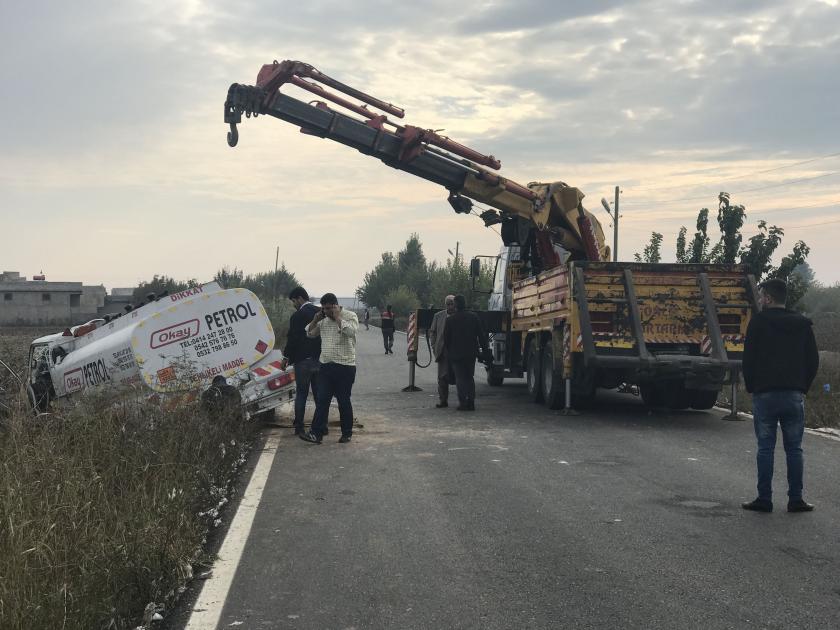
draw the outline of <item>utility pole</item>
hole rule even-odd
[[[459,242],[456,241],[456,246],[454,254],[453,253],[451,249],[447,250],[450,255],[454,255],[454,263],[456,267],[458,265],[459,247]]]
[[[618,239],[619,205],[619,198],[620,190],[619,186],[615,186],[615,195],[614,208],[611,210],[609,202],[603,197],[601,200],[602,205],[611,218],[613,225],[614,238],[613,241],[613,261],[618,261]]]
[[[277,277],[279,258],[279,246],[277,246],[276,251],[275,265],[273,283],[273,290],[275,307],[278,301],[277,291],[277,287],[278,277]]]

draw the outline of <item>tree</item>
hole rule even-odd
[[[445,265],[427,261],[418,234],[411,234],[404,247],[396,256],[390,252],[383,253],[380,261],[373,270],[366,273],[362,285],[355,291],[360,300],[371,306],[383,307],[390,301],[396,310],[396,305],[393,301],[399,299],[408,304],[416,302],[420,306],[440,307],[446,294],[463,294],[467,299],[469,308],[487,308],[487,291],[492,287],[494,265],[482,265],[477,284],[484,292],[473,291],[469,268],[462,255],[455,259],[448,259]],[[408,291],[413,297],[408,299]]]
[[[405,285],[401,285],[388,293],[385,297],[385,304],[390,304],[395,315],[402,317],[406,316],[413,311],[420,307],[420,302],[415,292],[410,288]]]
[[[773,254],[780,244],[784,233],[783,229],[776,226],[768,228],[765,221],[761,220],[758,224],[758,233],[749,239],[747,246],[740,251],[740,262],[748,267],[749,272],[755,276],[756,280],[760,280],[764,275],[772,269],[771,259]]]
[[[702,208],[698,214],[696,226],[696,230],[688,255],[688,263],[699,263],[708,262],[708,253],[709,239],[707,235],[708,217],[709,212],[707,208]]]
[[[804,242],[798,241],[791,252],[783,258],[778,267],[773,267],[772,258],[782,241],[784,230],[776,225],[768,227],[764,220],[758,221],[758,233],[749,238],[746,245],[742,244],[743,238],[741,232],[747,212],[743,205],[732,205],[729,193],[721,192],[718,196],[718,224],[721,235],[719,241],[709,250],[710,239],[707,234],[708,218],[708,209],[703,207],[698,214],[696,232],[690,248],[686,247],[686,227],[681,228],[676,242],[676,258],[678,262],[701,263],[743,264],[758,282],[764,277],[784,279],[788,284],[788,305],[799,306],[813,280],[806,276],[798,276],[792,272],[804,264],[810,250]]]
[[[381,260],[372,271],[366,273],[362,286],[357,289],[356,294],[359,299],[366,304],[373,307],[384,307],[387,294],[398,287],[400,280],[400,271],[395,256],[390,252],[386,252],[381,255]]]
[[[779,278],[785,280],[788,286],[787,303],[791,308],[802,309],[801,303],[810,286],[811,282],[804,273],[795,273],[796,269],[806,265],[805,260],[811,250],[803,241],[797,241],[791,253],[783,258],[778,267],[770,272],[770,278]]]
[[[652,232],[650,242],[644,249],[642,254],[636,253],[634,255],[636,262],[657,263],[661,262],[661,246],[663,239],[662,233]]]
[[[283,263],[278,270],[245,275],[243,271],[236,268],[231,269],[226,266],[216,272],[214,279],[224,288],[245,288],[254,292],[261,300],[266,302],[282,300],[286,298],[291,290],[300,284],[294,274],[286,269]]]
[[[689,255],[686,249],[686,240],[687,230],[684,226],[680,228],[676,245],[676,261],[679,263],[689,263]]]
[[[711,262],[722,264],[735,264],[740,250],[742,239],[740,231],[743,225],[746,213],[743,205],[734,206],[730,205],[730,194],[722,191],[719,195],[718,223],[721,234],[720,241],[715,246],[709,256]]]
[[[158,296],[165,292],[172,294],[200,284],[195,279],[191,279],[184,281],[179,281],[165,275],[160,275],[155,274],[152,280],[140,282],[133,292],[132,299],[136,304],[142,304],[146,299],[148,294],[153,293]]]

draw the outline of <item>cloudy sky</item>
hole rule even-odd
[[[836,240],[840,237],[840,8],[838,0],[749,0],[693,1],[531,0],[452,3],[448,0],[387,1],[113,1],[47,2],[33,0],[0,7],[0,78],[4,86],[0,164],[0,267],[30,276],[43,270],[49,279],[129,287],[156,274],[207,280],[225,264],[253,272],[273,269],[277,245],[281,259],[314,294],[330,290],[349,296],[385,250],[398,251],[412,232],[418,232],[428,257],[443,262],[458,242],[466,256],[495,253],[499,238],[475,217],[456,216],[446,204],[446,191],[332,142],[302,135],[288,124],[268,118],[244,121],[236,149],[226,146],[223,104],[229,83],[253,83],[262,63],[297,58],[344,82],[407,109],[406,122],[435,129],[502,160],[504,175],[520,182],[562,180],[580,188],[610,234],[609,219],[598,201],[621,185],[620,258],[641,250],[653,229],[665,234],[664,257],[672,260],[678,227],[692,226],[700,207],[715,208],[720,190],[748,208],[747,236],[760,218],[786,228],[785,251],[799,238],[811,245],[811,263],[822,282],[840,282]]]

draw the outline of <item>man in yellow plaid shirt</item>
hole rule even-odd
[[[310,431],[299,435],[301,439],[311,443],[320,444],[328,426],[329,409],[333,396],[337,399],[340,414],[341,434],[340,443],[347,443],[351,441],[353,422],[353,411],[351,401],[351,394],[356,372],[356,333],[359,327],[359,322],[356,314],[339,306],[337,298],[334,293],[326,293],[321,298],[321,309],[306,328],[307,337],[321,337],[321,347],[319,377],[316,399],[316,408]]]

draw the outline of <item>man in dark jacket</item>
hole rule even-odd
[[[385,350],[385,354],[394,354],[392,349],[394,340],[395,324],[394,315],[392,311],[392,306],[388,304],[385,310],[380,313],[381,329]]]
[[[306,333],[306,328],[320,309],[309,301],[309,295],[303,287],[297,286],[288,295],[296,310],[291,316],[286,346],[283,351],[284,357],[284,369],[289,363],[295,367],[296,391],[294,428],[296,436],[304,433],[304,419],[306,403],[311,387],[313,400],[317,400],[317,381],[321,343],[320,338],[309,338]]]
[[[454,371],[459,402],[458,411],[474,411],[475,389],[474,373],[477,354],[480,347],[484,359],[489,355],[488,338],[478,317],[473,313],[466,311],[466,301],[463,295],[456,295],[454,299],[456,312],[448,317],[444,329],[444,342],[445,352]]]
[[[819,358],[811,321],[799,314],[785,308],[787,293],[786,285],[782,280],[774,279],[761,283],[759,291],[759,301],[763,309],[751,319],[746,336],[742,367],[746,389],[753,395],[753,411],[757,448],[758,497],[754,501],[742,504],[743,509],[762,512],[772,512],[772,483],[774,452],[777,434],[777,424],[781,427],[787,466],[788,486],[788,512],[805,512],[813,510],[814,506],[803,500],[803,480],[804,460],[801,445],[804,432],[804,397],[817,373]]]

